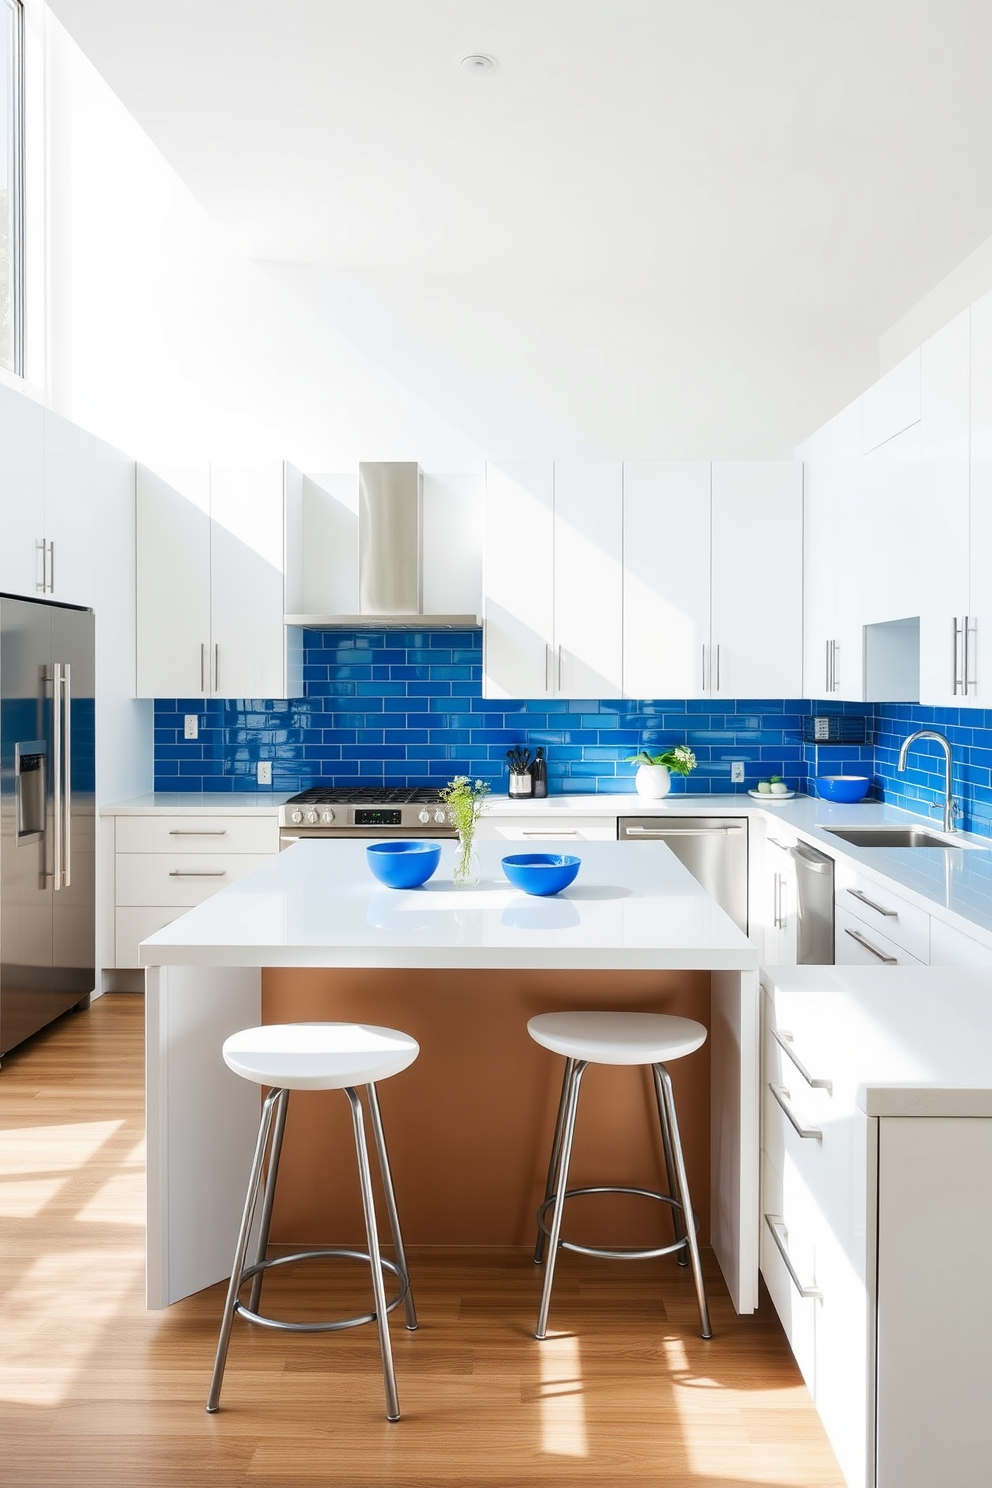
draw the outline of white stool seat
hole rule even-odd
[[[225,1062],[236,1074],[259,1084],[282,1089],[329,1090],[365,1085],[393,1076],[410,1066],[420,1054],[417,1041],[405,1033],[390,1028],[339,1022],[273,1024],[241,1030],[226,1039],[222,1051]]]
[[[649,1013],[584,1011],[544,1013],[530,1019],[527,1026],[530,1036],[540,1045],[569,1059],[607,1065],[652,1065],[685,1056],[700,1048],[707,1038],[707,1029],[697,1021],[679,1016]]]

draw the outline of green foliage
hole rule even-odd
[[[441,801],[446,804],[452,824],[463,838],[471,838],[477,821],[484,809],[485,799],[490,790],[488,783],[479,779],[473,783],[469,777],[462,775],[455,777],[439,794]]]
[[[688,746],[682,745],[655,755],[644,749],[633,756],[628,757],[625,762],[640,765],[665,766],[671,771],[682,776],[687,776],[696,765],[696,761],[693,751]]]

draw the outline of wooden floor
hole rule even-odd
[[[395,1313],[392,1328],[403,1421],[385,1423],[374,1329],[302,1338],[236,1325],[221,1410],[213,1417],[203,1411],[223,1289],[215,1287],[161,1313],[143,1309],[142,1000],[137,995],[113,994],[98,1000],[88,1014],[68,1016],[3,1061],[0,1086],[0,1477],[3,1488],[148,1488],[244,1485],[475,1485],[479,1488],[623,1484],[631,1488],[844,1485],[769,1303],[754,1317],[736,1318],[710,1255],[707,1265],[715,1335],[708,1344],[698,1338],[691,1283],[672,1261],[621,1264],[562,1256],[552,1313],[553,1336],[540,1345],[532,1337],[540,1276],[523,1251],[422,1251],[411,1256],[421,1328],[409,1335]],[[316,1275],[312,1269],[265,1284],[269,1306],[278,1292],[305,1318]],[[329,1315],[361,1296],[358,1267],[351,1279],[329,1283]]]

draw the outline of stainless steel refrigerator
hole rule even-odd
[[[0,597],[0,1056],[73,1006],[86,1006],[95,984],[95,685],[93,611],[37,601]]]

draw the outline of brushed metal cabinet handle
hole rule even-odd
[[[226,870],[212,871],[196,871],[170,870],[169,876],[179,878],[209,878],[226,876]]]
[[[200,643],[200,692],[204,695],[206,692],[205,667],[205,654],[206,650],[205,643]]]
[[[62,761],[63,783],[62,801],[63,811],[62,855],[62,874],[63,886],[68,889],[71,885],[71,718],[72,706],[71,683],[71,664],[65,663],[62,670],[63,704],[62,718],[64,735]]]
[[[194,836],[198,837],[202,836],[217,837],[226,835],[226,829],[206,829],[202,830],[186,829],[170,829],[169,836]]]
[[[777,1248],[800,1297],[805,1298],[822,1299],[823,1291],[814,1285],[802,1283],[788,1252],[786,1241],[788,1230],[782,1216],[765,1213],[765,1219]]]
[[[522,829],[521,836],[547,836],[551,837],[580,836],[578,829],[552,829]]]
[[[48,591],[54,594],[54,539],[48,543],[49,563]]]
[[[845,933],[867,950],[880,961],[887,965],[898,965],[897,957],[887,955],[874,946],[864,937],[852,929],[845,927]]]
[[[706,662],[707,658],[707,647],[705,643],[701,646],[701,690],[704,694],[707,690]]]
[[[854,897],[862,903],[874,911],[887,918],[894,918],[898,919],[898,911],[883,907],[870,899],[861,890],[849,888],[847,891],[850,896]]]
[[[812,1076],[796,1053],[793,1044],[793,1036],[791,1032],[772,1028],[771,1032],[774,1039],[809,1086],[813,1088],[823,1089],[832,1095],[832,1080]]]
[[[213,690],[216,694],[219,690],[219,643],[215,643],[214,648],[214,671]]]
[[[959,656],[961,645],[961,627],[958,617],[954,616],[952,620],[952,693],[957,696],[961,691],[961,684],[959,666]]]
[[[545,650],[545,691],[550,694],[552,691],[552,654],[553,649],[550,643],[546,643]]]
[[[57,892],[62,888],[63,846],[62,838],[63,828],[63,811],[62,794],[63,776],[62,753],[62,687],[61,664],[55,662],[52,669],[53,691],[52,695],[53,807],[54,842],[53,851],[53,872],[54,888]]]
[[[789,1104],[790,1091],[785,1087],[770,1081],[768,1087],[776,1101],[797,1133],[802,1139],[809,1140],[822,1141],[822,1129],[804,1126]]]

